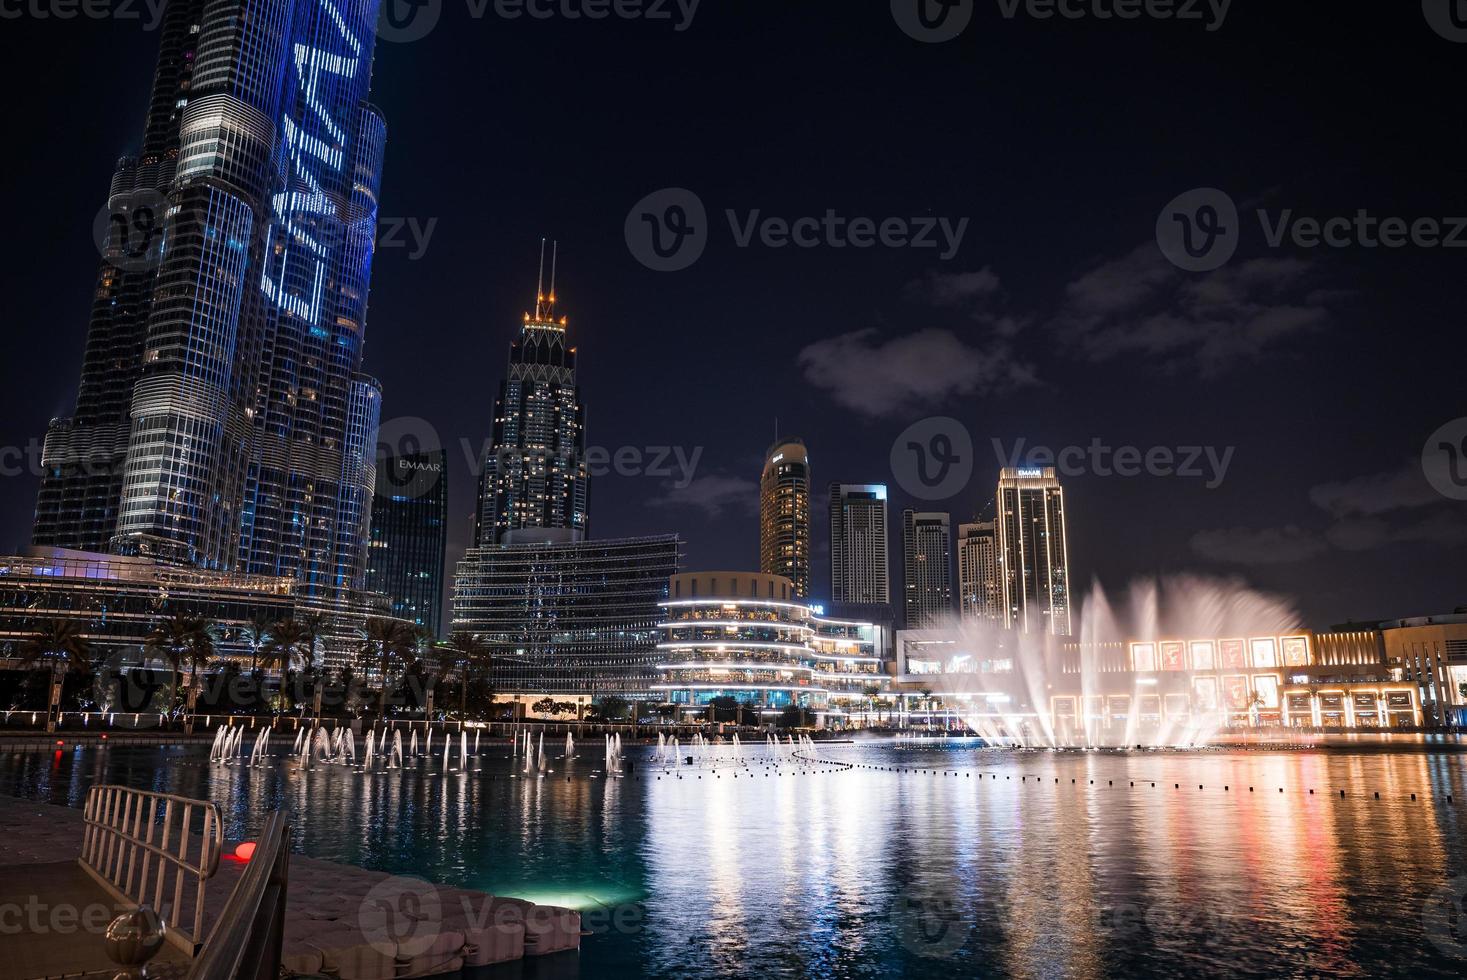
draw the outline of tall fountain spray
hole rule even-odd
[[[958,715],[971,730],[992,744],[1034,747],[1176,746],[1205,744],[1225,722],[1220,710],[1187,712],[1186,720],[1142,727],[1141,699],[1156,690],[1156,672],[1130,672],[1128,644],[1280,635],[1294,630],[1300,620],[1289,600],[1256,592],[1239,582],[1183,576],[1137,581],[1115,599],[1097,583],[1081,605],[1075,637],[1015,632],[972,619],[948,625],[959,637],[941,675],[933,675],[929,686],[949,703],[966,704]],[[1056,697],[1076,698],[1076,726],[1057,732],[1050,705]],[[1107,727],[1106,712],[1091,709],[1116,696],[1129,698],[1124,725]],[[1115,682],[1124,674],[1134,688],[1118,692]]]

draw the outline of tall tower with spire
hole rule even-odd
[[[162,29],[160,52],[139,155],[122,158],[110,184],[108,229],[93,301],[76,411],[48,427],[33,534],[35,545],[113,552],[206,569],[294,578],[310,597],[343,598],[364,582],[381,390],[362,369],[386,125],[369,96],[379,0],[261,0],[251,3],[169,0]]]
[[[482,463],[475,531],[475,546],[545,542],[569,543],[585,540],[588,533],[587,496],[588,471],[585,456],[585,424],[576,377],[576,348],[567,345],[567,317],[557,315],[555,286],[559,243],[550,243],[549,289],[545,277],[546,241],[542,239],[534,312],[524,314],[520,338],[511,345],[508,370],[496,400],[491,445]]]

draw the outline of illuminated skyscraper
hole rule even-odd
[[[941,627],[952,616],[951,555],[951,538],[950,519],[947,513],[916,512],[904,509],[903,516],[905,625],[909,629],[924,629]]]
[[[334,596],[362,585],[381,390],[361,369],[385,123],[368,98],[378,0],[268,0],[250,5],[183,0],[169,4],[141,156],[118,166],[109,200],[114,212],[94,304],[77,412],[48,431],[34,537],[37,543],[110,550],[181,564],[295,578],[307,595]]]
[[[958,539],[958,560],[960,591],[960,611],[962,619],[1001,624],[1004,620],[1003,612],[1002,585],[999,578],[995,525],[992,521],[960,524]]]
[[[801,440],[793,439],[778,442],[766,453],[760,487],[760,569],[763,574],[783,575],[793,583],[795,598],[805,598],[810,595],[811,581],[810,566],[811,544],[810,495],[810,471],[807,449]]]
[[[996,533],[1004,626],[1022,631],[1069,635],[1071,631],[1067,538],[1063,492],[1053,468],[1006,468],[1001,471],[997,494]]]
[[[832,584],[831,599],[835,604],[882,605],[890,603],[887,513],[887,488],[883,485],[830,484],[829,507]]]
[[[520,339],[511,345],[508,370],[496,400],[491,446],[484,458],[475,526],[475,546],[535,542],[573,543],[586,539],[588,531],[584,414],[576,381],[576,349],[566,344],[567,317],[555,315],[555,248],[552,249],[549,292],[544,291],[544,246],[541,242],[540,276],[533,315],[525,313]]]

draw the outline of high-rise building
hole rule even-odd
[[[950,519],[948,513],[918,512],[903,510],[904,567],[905,571],[904,590],[905,623],[908,629],[937,628],[952,616],[951,557],[951,538]]]
[[[455,569],[452,629],[477,634],[490,648],[496,688],[509,692],[597,696],[606,694],[646,698],[653,681],[660,601],[666,598],[668,578],[677,571],[681,545],[675,534],[593,542],[589,537],[584,417],[576,380],[576,350],[566,343],[567,318],[555,314],[556,249],[551,249],[548,292],[545,277],[545,247],[542,241],[535,312],[524,316],[520,339],[511,346],[507,375],[495,404],[492,443],[486,455],[475,520],[475,543]]]
[[[1006,468],[1001,471],[997,494],[996,540],[1004,626],[1021,631],[1071,635],[1069,567],[1063,491],[1052,468]]]
[[[961,619],[1000,624],[1004,622],[1002,591],[994,521],[959,524],[958,560]]]
[[[834,604],[879,605],[890,603],[887,512],[887,487],[880,484],[830,484],[830,501],[831,599]]]
[[[447,453],[441,450],[379,458],[372,512],[371,538],[368,550],[366,589],[387,596],[393,616],[425,628],[434,636],[441,636],[441,627],[447,536]]]
[[[576,542],[587,538],[588,528],[584,416],[576,379],[576,348],[566,345],[567,317],[555,315],[555,248],[552,252],[549,291],[545,292],[543,240],[534,314],[525,313],[520,339],[511,345],[507,375],[496,399],[491,446],[484,458],[475,526],[475,546],[532,541]]]
[[[307,595],[338,596],[363,585],[380,389],[361,369],[385,124],[368,99],[377,0],[269,0],[251,5],[179,0],[169,3],[140,156],[119,162],[108,201],[113,214],[93,303],[76,413],[49,426],[34,532],[35,543],[115,552],[173,563],[297,580]]]
[[[807,449],[800,439],[778,441],[766,454],[760,486],[760,569],[763,574],[782,575],[791,580],[796,598],[809,597],[811,588],[811,568],[810,468]]]
[[[657,677],[660,604],[667,598],[669,577],[677,573],[681,546],[676,534],[605,541],[509,543],[470,549],[456,569],[453,602],[453,630],[477,634],[490,648],[495,688],[501,691],[575,695],[607,695],[645,699]]]

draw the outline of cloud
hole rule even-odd
[[[863,329],[811,344],[799,352],[798,361],[808,382],[831,396],[839,404],[870,418],[891,415],[910,409],[937,405],[954,396],[1000,392],[1037,383],[1032,367],[1018,361],[1005,343],[995,342],[984,348],[967,344],[951,331],[931,327],[901,337],[881,338],[874,329]]]
[[[1329,545],[1316,534],[1293,525],[1272,529],[1233,528],[1198,532],[1191,540],[1192,550],[1203,557],[1223,563],[1251,565],[1294,563],[1316,557],[1329,550]]]
[[[905,288],[907,298],[937,307],[965,307],[1000,294],[1000,279],[988,266],[980,270],[972,272],[940,272],[936,270],[928,270],[921,279],[910,281]]]
[[[1467,544],[1467,519],[1456,511],[1438,508],[1436,512],[1422,519],[1401,523],[1380,515],[1444,503],[1424,477],[1419,464],[1409,463],[1398,469],[1315,486],[1308,493],[1313,504],[1335,520],[1321,534],[1291,525],[1278,529],[1235,529],[1201,532],[1192,538],[1194,552],[1217,561],[1241,564],[1279,563],[1316,557],[1327,551],[1364,552],[1401,544],[1430,544],[1451,547]]]
[[[719,518],[726,512],[757,513],[759,491],[756,482],[750,479],[714,474],[694,478],[685,486],[679,487],[674,484],[665,484],[660,495],[647,498],[645,504],[654,507],[687,508],[702,511],[708,518]]]
[[[1158,361],[1167,369],[1196,371],[1211,377],[1298,336],[1323,329],[1331,322],[1331,307],[1340,297],[1338,293],[1308,287],[1314,266],[1296,258],[1265,257],[1228,266],[1201,277],[1185,273],[1168,263],[1153,244],[1146,244],[1119,258],[1106,260],[1069,283],[1049,326],[1072,352],[1097,364],[1130,354]]]
[[[1415,508],[1441,502],[1442,498],[1425,478],[1419,461],[1409,461],[1398,469],[1342,481],[1322,484],[1310,489],[1310,499],[1314,504],[1338,519],[1356,515],[1370,517],[1401,509]]]
[[[1394,527],[1381,519],[1354,519],[1338,522],[1325,533],[1333,547],[1346,551],[1366,551],[1401,543],[1428,543],[1452,547],[1467,544],[1467,523],[1458,514],[1444,511],[1424,520]]]

